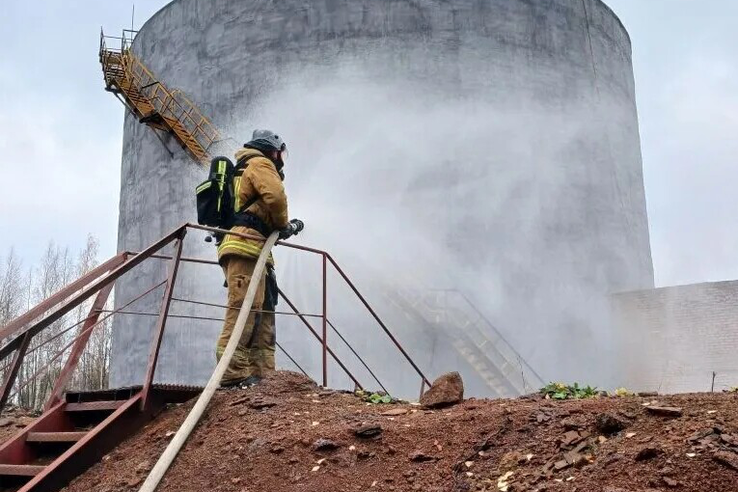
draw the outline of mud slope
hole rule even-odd
[[[432,491],[588,491],[629,492],[663,490],[700,491],[738,491],[738,394],[724,394],[639,398],[635,397],[556,402],[537,397],[490,401],[472,399],[447,409],[430,411],[411,405],[369,405],[350,394],[322,390],[300,375],[282,372],[250,391],[218,391],[205,419],[190,440],[158,490],[166,492]],[[136,490],[189,409],[191,403],[169,410],[64,489],[70,492],[104,492]],[[679,407],[663,410],[656,407]]]

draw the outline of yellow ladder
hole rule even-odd
[[[171,133],[183,148],[198,162],[207,166],[211,158],[210,151],[213,145],[223,139],[216,128],[184,94],[177,90],[171,91],[160,81],[153,74],[132,52],[131,45],[135,32],[124,30],[121,38],[101,35],[99,56],[102,67],[106,89],[118,96],[139,120],[157,130]],[[108,47],[107,40],[119,41],[120,48]]]

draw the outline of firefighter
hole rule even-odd
[[[234,225],[230,231],[266,238],[275,230],[280,231],[280,239],[285,239],[300,232],[304,226],[301,220],[288,220],[288,206],[283,181],[284,177],[283,168],[287,153],[287,147],[280,136],[269,130],[255,130],[252,139],[236,152],[236,176],[234,180],[235,207],[236,213]],[[264,376],[275,369],[275,350],[276,336],[273,310],[276,306],[277,290],[273,259],[270,254],[265,272],[259,280],[257,293],[242,336],[234,355],[221,381],[221,385],[247,387],[257,383]],[[228,289],[228,306],[223,329],[216,346],[216,359],[220,360],[233,330],[263,243],[231,235],[225,235],[218,248],[219,262],[224,270]]]

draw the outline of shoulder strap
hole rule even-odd
[[[247,165],[249,160],[258,157],[264,157],[261,155],[252,155],[250,156],[238,161],[237,165],[235,169],[236,173],[243,173]],[[261,196],[257,194],[245,202],[236,213],[240,213],[244,212],[261,198]]]
[[[237,161],[235,168],[237,171],[245,169],[245,168],[250,160],[254,158],[261,157],[266,157],[262,155],[256,154],[254,154],[247,157],[245,157]]]

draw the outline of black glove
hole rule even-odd
[[[279,234],[279,238],[283,240],[288,238],[294,235],[296,235],[304,229],[304,223],[300,220],[296,219],[292,219],[288,225],[284,228],[280,230]]]

